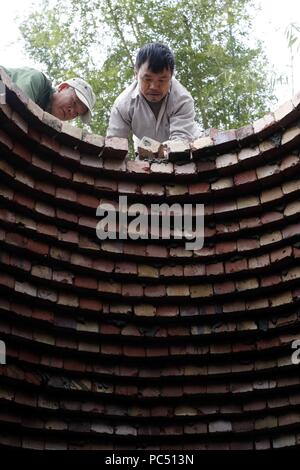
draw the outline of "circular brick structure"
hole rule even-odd
[[[0,104],[0,337],[6,347],[6,364],[0,365],[0,443],[2,447],[45,449],[266,449],[300,445],[300,366],[292,362],[293,341],[299,339],[300,265],[300,176],[300,95],[249,126],[224,132],[214,130],[194,143],[187,164],[154,160],[126,161],[124,142],[108,141],[61,122],[40,109],[20,92],[1,71],[1,78],[6,88],[6,104]],[[128,197],[128,203],[202,203],[205,207],[205,244],[202,250],[186,250],[183,240],[160,238],[156,240],[99,240],[96,235],[96,210],[100,202],[117,203],[120,195]]]

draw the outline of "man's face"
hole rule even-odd
[[[142,94],[148,101],[153,103],[161,101],[168,93],[171,85],[172,74],[169,68],[165,68],[162,72],[155,73],[148,69],[148,62],[142,64],[138,71],[136,73],[136,78],[139,85],[139,89]]]
[[[74,89],[70,87],[66,84],[63,84],[56,90],[52,96],[51,107],[50,113],[61,120],[64,121],[73,119],[80,115],[85,114],[87,110],[87,108],[79,99],[76,94]]]

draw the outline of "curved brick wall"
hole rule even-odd
[[[6,342],[8,364],[0,366],[0,445],[31,448],[94,449],[256,449],[295,446],[300,444],[300,367],[291,363],[291,342],[299,337],[300,267],[299,221],[300,205],[299,193],[300,95],[252,125],[226,132],[214,131],[196,142],[191,161],[184,165],[154,161],[123,161],[124,149],[106,147],[103,154],[104,139],[60,122],[29,101],[1,74],[7,89],[7,104],[0,107],[0,339]],[[127,195],[129,202],[196,202],[205,204],[205,247],[199,251],[186,251],[182,240],[132,241],[99,241],[95,232],[97,221],[95,210],[100,200],[117,201],[119,195]]]

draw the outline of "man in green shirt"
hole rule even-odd
[[[73,78],[65,81],[58,85],[56,89],[52,87],[50,80],[41,72],[35,69],[27,67],[21,68],[7,68],[0,66],[9,76],[14,83],[30,98],[43,109],[63,121],[71,120],[79,116],[84,123],[89,123],[92,116],[92,110],[95,104],[96,98],[91,86],[81,78]]]

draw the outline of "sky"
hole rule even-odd
[[[256,14],[253,27],[253,36],[264,41],[264,49],[270,65],[279,75],[284,74],[291,78],[290,55],[285,34],[286,29],[291,22],[295,23],[300,26],[300,0],[286,0],[282,1],[270,0],[255,0],[261,7],[260,13]],[[40,65],[35,63],[26,55],[16,19],[17,16],[22,17],[28,13],[35,5],[39,4],[39,0],[8,0],[5,4],[5,8],[2,12],[0,19],[0,64],[9,67],[16,67],[24,65],[37,67]],[[279,105],[292,97],[292,90],[291,83],[288,84],[276,84],[275,93]],[[295,50],[294,65],[294,94],[300,91],[300,49],[297,54]]]

